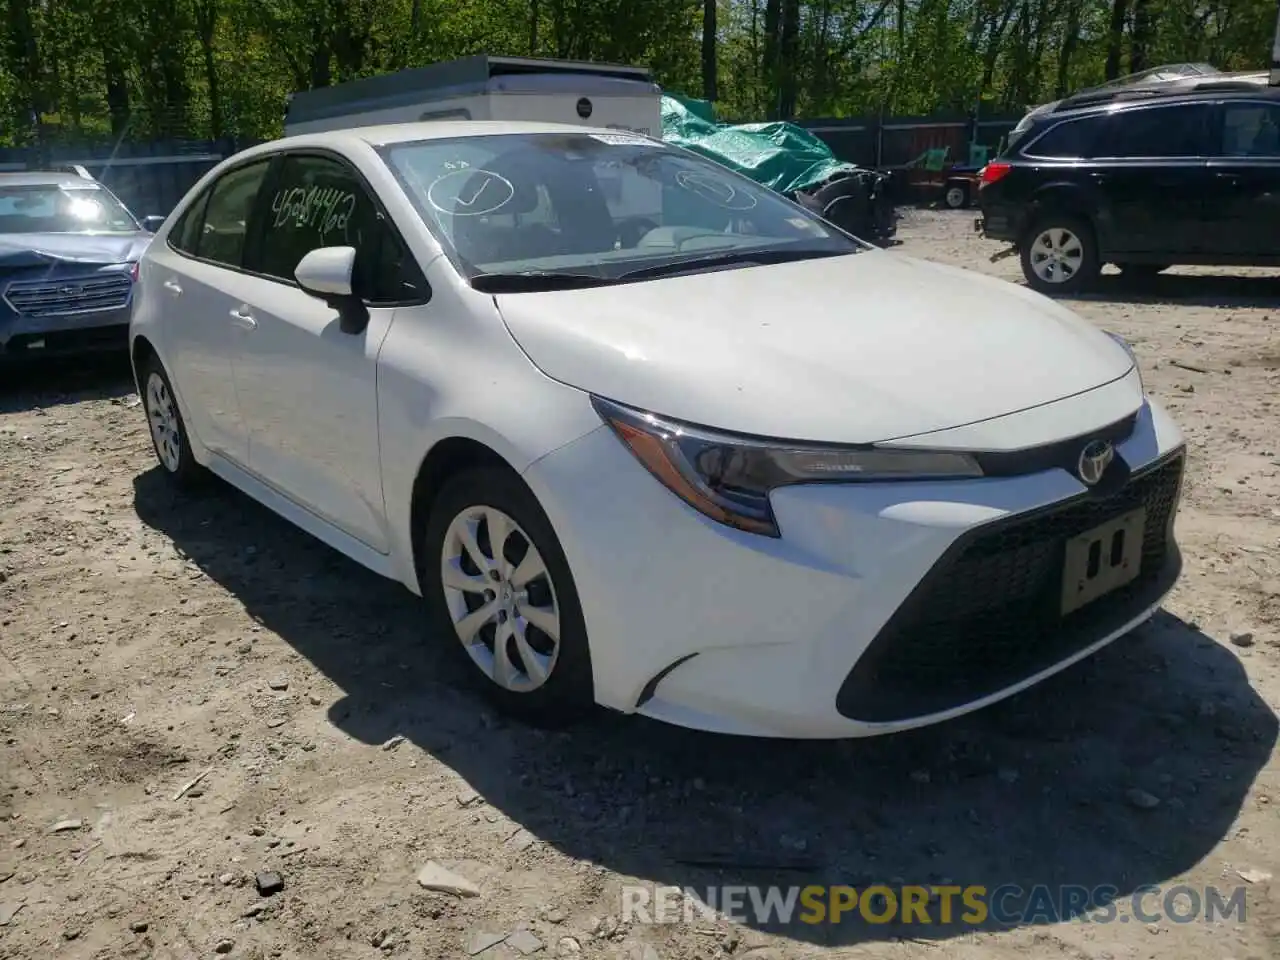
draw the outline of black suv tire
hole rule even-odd
[[[1078,293],[1092,286],[1100,274],[1101,266],[1093,227],[1087,220],[1066,214],[1046,213],[1036,218],[1019,245],[1024,276],[1031,287],[1039,292],[1052,295],[1069,295]]]

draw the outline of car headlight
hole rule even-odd
[[[873,446],[846,447],[765,440],[697,428],[595,397],[591,398],[596,411],[647,470],[676,495],[707,517],[741,530],[772,537],[780,536],[770,505],[769,492],[786,485],[815,483],[976,478],[984,474],[974,458],[966,454],[947,451],[912,450]]]

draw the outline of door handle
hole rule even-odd
[[[166,280],[163,284],[164,288],[176,296],[179,296],[183,293],[182,288],[175,280]]]
[[[1241,180],[1240,175],[1234,173],[1224,172],[1216,172],[1214,177],[1233,185],[1239,184]]]
[[[234,308],[228,312],[233,321],[240,327],[251,330],[257,328],[257,321],[250,313],[246,312],[239,308]]]

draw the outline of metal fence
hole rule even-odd
[[[969,119],[953,116],[935,117],[901,117],[800,120],[799,124],[824,140],[840,159],[866,167],[890,169],[904,166],[930,150],[948,148],[950,162],[963,164],[968,161],[970,140],[993,150],[1004,136],[1016,125],[1020,117],[993,117],[979,120],[975,126]]]
[[[166,140],[143,143],[121,143],[114,146],[57,146],[42,150],[35,148],[0,149],[0,172],[39,169],[52,163],[79,164],[108,187],[138,216],[167,215],[192,185],[219,161],[258,141],[198,141]],[[809,120],[798,122],[824,140],[840,159],[866,167],[891,168],[902,166],[929,150],[949,146],[951,162],[966,162],[972,123],[960,117],[906,117]],[[982,119],[977,126],[977,142],[993,147],[1018,121],[1016,117]]]
[[[167,215],[195,182],[222,159],[248,146],[250,142],[224,141],[184,141],[171,140],[145,143],[123,143],[113,146],[59,146],[41,150],[34,148],[0,149],[0,172],[36,170],[55,164],[75,164],[85,167],[94,177],[107,186],[138,216]]]

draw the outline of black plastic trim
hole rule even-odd
[[[1010,477],[1036,473],[1056,468],[1075,474],[1079,456],[1084,445],[1095,440],[1106,440],[1118,446],[1132,435],[1136,427],[1138,415],[1136,411],[1123,419],[1097,430],[1064,440],[1045,445],[1009,452],[979,453],[973,454],[986,477]]]
[[[697,656],[697,652],[684,656],[671,663],[647,682],[636,703],[637,710],[654,697],[657,688],[660,683],[664,679],[678,667]]]
[[[1160,600],[1178,579],[1183,562],[1172,533],[1185,470],[1185,449],[1180,448],[1132,473],[1124,464],[1103,492],[1095,490],[1043,508],[978,526],[957,539],[909,594],[856,661],[837,694],[835,706],[840,714],[852,720],[871,723],[903,721],[951,710],[1001,692],[1073,656],[1135,618]],[[1037,646],[1011,663],[997,659],[983,663],[972,675],[930,670],[927,644],[921,649],[921,622],[936,629],[925,614],[937,604],[939,595],[958,576],[956,568],[971,550],[980,553],[982,542],[1086,506],[1102,497],[1124,496],[1125,490],[1168,468],[1178,471],[1166,524],[1157,537],[1156,573],[1072,613],[1073,622],[1054,617],[1027,620],[1025,643]],[[1005,609],[991,613],[974,608],[952,622],[995,620]],[[1036,616],[1043,612],[1037,605],[1053,598],[1038,590],[1023,601]],[[1061,573],[1056,544],[1040,542],[1036,545],[1052,556],[1058,578]],[[1117,517],[1132,506],[1121,503],[1116,510]],[[904,682],[903,671],[912,675]]]

